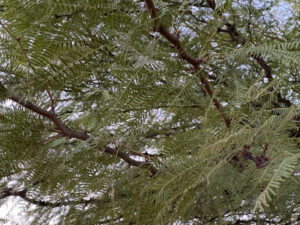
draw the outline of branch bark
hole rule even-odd
[[[231,38],[232,41],[242,45],[242,46],[246,44],[245,38],[240,35],[237,31],[235,25],[230,23],[225,23],[226,29],[218,28],[217,31],[220,32],[228,33]],[[271,82],[273,79],[272,75],[272,71],[271,67],[267,64],[263,57],[259,56],[256,56],[252,55],[252,56],[264,71],[265,73],[265,75],[269,82]],[[278,103],[279,102],[283,104],[287,107],[290,107],[292,104],[289,100],[282,97],[280,93],[278,93],[277,96]],[[216,9],[214,7],[210,7],[214,10]],[[214,2],[214,0],[209,1],[212,2]]]
[[[63,123],[56,115],[52,110],[48,111],[36,105],[29,101],[19,97],[15,95],[10,94],[8,90],[0,83],[0,85],[4,87],[7,94],[7,98],[15,102],[16,103],[21,105],[29,110],[49,119],[57,128],[62,136],[72,138],[79,139],[85,141],[86,141],[91,138],[87,133],[79,131],[74,131],[72,130]],[[154,167],[152,163],[148,162],[138,161],[133,159],[126,153],[110,147],[108,146],[104,146],[106,147],[99,149],[102,151],[108,154],[116,156],[121,159],[128,163],[131,166],[139,167],[148,169],[151,173],[152,177],[153,176],[157,173],[157,169]]]
[[[104,200],[95,198],[91,198],[86,200],[85,199],[81,199],[76,201],[66,200],[63,199],[51,202],[49,201],[34,199],[27,196],[27,189],[18,190],[14,190],[11,188],[4,187],[0,192],[0,199],[4,199],[4,198],[13,196],[16,197],[20,197],[24,200],[32,204],[43,207],[50,207],[52,208],[61,206],[74,205],[83,204],[98,203],[102,201],[104,202]]]
[[[230,129],[231,123],[230,119],[226,116],[222,106],[216,98],[214,97],[213,92],[207,80],[203,75],[199,73],[199,65],[204,62],[205,62],[205,60],[201,55],[197,58],[194,57],[184,50],[184,49],[177,35],[169,32],[163,25],[159,23],[158,19],[157,10],[152,0],[145,0],[146,5],[149,12],[151,16],[155,23],[155,28],[154,30],[158,32],[168,40],[175,48],[178,52],[181,59],[185,60],[187,62],[193,67],[193,71],[199,78],[203,86],[203,88],[206,93],[211,99],[214,105],[221,114],[223,118],[225,125],[228,131]]]

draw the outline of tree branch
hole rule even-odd
[[[7,93],[8,98],[16,103],[21,105],[26,108],[42,116],[47,118],[51,121],[52,121],[59,131],[62,136],[72,138],[79,139],[85,141],[87,141],[90,137],[87,133],[79,131],[74,131],[68,128],[63,122],[59,120],[54,112],[45,110],[34,104],[17,96],[10,94],[8,90],[4,87],[3,87]],[[131,166],[134,166],[148,169],[151,173],[153,177],[157,172],[157,170],[152,164],[148,162],[138,161],[133,159],[127,154],[116,149],[111,148],[111,147],[106,146],[100,149],[100,150],[111,155],[114,155],[120,158],[126,162]],[[0,84],[2,87],[3,85],[0,82]]]
[[[151,16],[155,23],[155,28],[154,30],[158,32],[162,35],[171,43],[172,43],[175,48],[178,52],[180,57],[187,62],[192,65],[194,74],[196,74],[199,78],[203,86],[203,88],[208,95],[211,99],[215,107],[218,109],[222,116],[225,124],[226,128],[229,129],[231,124],[230,120],[225,114],[223,108],[217,99],[213,96],[213,92],[209,85],[209,84],[206,78],[201,74],[199,74],[199,65],[204,62],[207,61],[201,56],[200,55],[197,59],[185,51],[179,40],[179,39],[176,35],[171,33],[161,24],[158,25],[158,20],[157,11],[152,0],[145,0],[146,5],[149,12]]]
[[[34,112],[47,118],[51,120],[55,125],[62,135],[66,137],[79,139],[83,140],[87,140],[89,137],[86,133],[78,131],[73,131],[71,130],[58,119],[54,112],[45,110],[35,105],[29,101],[21,99],[20,97],[14,95],[10,95],[9,98],[11,100]]]
[[[51,103],[51,110],[54,114],[55,110],[55,105],[54,100],[49,90],[46,90],[47,93],[50,99]]]
[[[220,32],[228,33],[233,41],[239,44],[244,45],[245,45],[246,42],[244,37],[243,37],[238,33],[234,24],[226,23],[225,22],[226,29],[218,28],[217,31]],[[252,55],[252,56],[265,72],[265,75],[269,82],[273,80],[272,74],[272,70],[271,68],[265,61],[261,56],[256,56]],[[283,103],[286,107],[290,107],[292,104],[289,100],[282,97],[280,93],[279,94],[278,92],[277,97],[278,102]],[[214,10],[216,8],[210,7]],[[210,0],[213,1],[215,0]]]
[[[0,133],[11,132],[15,130],[16,129],[0,129]]]
[[[107,146],[104,147],[104,152],[109,153],[107,154],[115,155],[120,158],[124,160],[126,162],[131,166],[139,167],[148,169],[151,173],[153,177],[157,172],[157,170],[153,165],[153,164],[149,162],[144,162],[135,160],[131,158],[130,157],[129,155],[121,151],[111,148]]]
[[[98,203],[102,201],[104,202],[104,200],[100,199],[92,198],[85,200],[86,199],[81,199],[76,201],[66,200],[62,199],[54,202],[52,202],[41,200],[30,198],[27,195],[27,189],[18,190],[14,190],[11,188],[4,187],[0,192],[0,199],[4,199],[4,198],[12,196],[16,197],[20,197],[24,200],[32,204],[43,207],[50,207],[52,208],[61,206],[74,205],[83,204]]]
[[[27,54],[21,43],[21,39],[22,39],[21,37],[17,37],[12,34],[4,24],[4,22],[3,24],[1,20],[0,23],[0,24],[3,28],[13,40],[15,40],[19,46],[21,50],[22,55],[23,54],[26,59],[28,65],[36,75],[36,71],[35,69],[31,63]]]

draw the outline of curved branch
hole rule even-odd
[[[155,31],[159,32],[162,35],[173,45],[178,52],[180,57],[187,62],[192,65],[194,74],[196,74],[199,78],[203,86],[204,91],[206,92],[211,99],[214,105],[222,115],[226,128],[229,129],[231,125],[230,119],[225,115],[224,111],[222,106],[217,99],[213,96],[213,92],[209,85],[208,81],[207,80],[203,75],[198,73],[199,71],[199,65],[204,62],[207,61],[201,56],[200,55],[197,59],[185,51],[177,35],[171,33],[161,24],[158,25],[158,20],[157,11],[152,0],[145,0],[146,5],[151,17],[155,22]]]
[[[218,28],[217,31],[220,32],[228,33],[230,36],[232,41],[242,45],[243,47],[246,43],[245,38],[240,35],[237,31],[235,25],[230,23],[225,23],[226,29]],[[265,75],[269,82],[271,82],[273,79],[272,74],[272,70],[271,68],[261,56],[257,56],[251,55],[265,72]],[[287,107],[289,107],[293,104],[289,100],[282,97],[280,93],[279,94],[278,92],[277,97],[278,102],[282,103]],[[211,7],[214,11],[215,9],[216,8]],[[210,0],[213,1],[215,0]]]
[[[54,112],[45,110],[34,104],[17,96],[10,94],[8,90],[0,83],[0,85],[4,90],[7,94],[7,98],[8,98],[16,103],[21,105],[26,108],[42,116],[47,118],[52,121],[59,131],[62,136],[72,138],[79,139],[85,141],[87,141],[90,137],[87,133],[79,131],[74,131],[67,127],[63,122],[59,120]],[[107,146],[104,147],[100,149],[100,150],[111,155],[114,155],[118,157],[126,162],[131,166],[139,167],[148,169],[151,173],[153,177],[157,172],[157,169],[154,167],[152,163],[148,162],[138,161],[131,158],[130,157],[127,153],[112,148]]]
[[[60,131],[63,136],[73,138],[84,140],[87,140],[89,137],[86,133],[78,131],[73,131],[71,130],[59,120],[54,112],[45,110],[35,105],[29,101],[23,99],[19,97],[14,95],[10,95],[8,98],[16,103],[17,103],[30,110],[51,120],[55,125],[59,131]]]
[[[175,48],[178,52],[181,58],[189,63],[195,67],[198,67],[201,63],[205,62],[205,59],[203,57],[195,58],[184,50],[183,45],[182,47],[181,43],[176,35],[171,33],[161,24],[157,27],[158,20],[157,11],[152,0],[145,0],[146,5],[148,9],[152,18],[155,22],[155,31],[159,32],[160,33],[171,43],[172,43]]]

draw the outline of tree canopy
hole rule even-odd
[[[29,203],[26,211],[28,223],[39,224],[57,223],[62,224],[236,224],[251,222],[262,223],[286,223],[295,221],[300,213],[300,75],[299,71],[300,59],[300,9],[297,1],[215,0],[200,1],[192,0],[100,0],[2,0],[0,6],[0,102],[0,197],[2,204],[12,196],[21,198]],[[28,208],[32,203],[36,206],[33,210]],[[242,215],[247,215],[243,222]]]

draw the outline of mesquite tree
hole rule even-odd
[[[292,222],[299,214],[300,190],[300,116],[299,99],[300,95],[299,6],[296,2],[281,1],[231,0],[226,1],[162,0],[71,0],[2,0],[0,6],[1,51],[0,64],[0,177],[0,196],[2,205],[13,196],[35,207],[33,211],[25,207],[28,217],[33,224],[48,224],[51,219],[53,223],[66,224],[215,224],[240,223],[244,215],[248,215],[246,220],[259,223]]]

